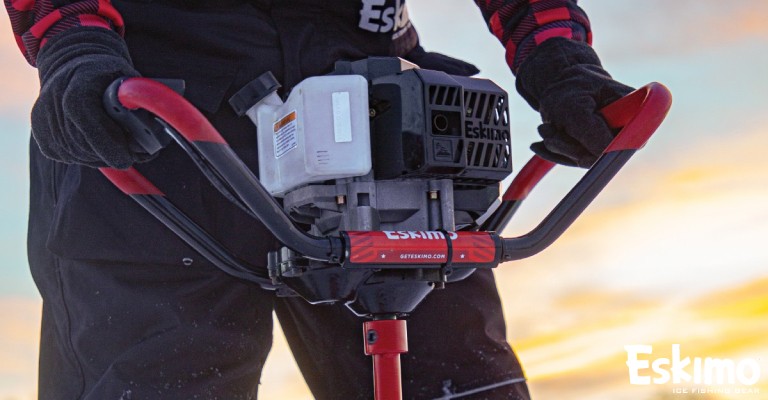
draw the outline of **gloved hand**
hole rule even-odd
[[[68,30],[51,38],[38,55],[37,64],[41,85],[40,94],[32,110],[32,134],[44,155],[59,162],[83,164],[94,167],[110,166],[116,168],[126,168],[136,162],[145,161],[152,157],[147,154],[138,154],[129,150],[127,134],[106,114],[102,101],[103,94],[109,84],[119,77],[139,75],[132,65],[125,42],[118,34],[107,29],[92,27],[77,27]]]
[[[516,86],[518,91],[532,107],[541,113],[543,124],[539,126],[539,133],[543,141],[532,144],[531,149],[542,158],[561,164],[588,168],[598,159],[615,135],[598,113],[601,108],[631,92],[632,88],[615,81],[603,68],[597,55],[588,44],[564,38],[551,38],[536,47],[523,62],[518,70]]]
[[[475,65],[468,63],[464,61],[435,52],[428,52],[419,44],[407,54],[403,56],[403,58],[418,65],[420,68],[441,71],[452,75],[467,76],[473,76],[480,72]]]

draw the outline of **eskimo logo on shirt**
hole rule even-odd
[[[406,28],[410,27],[410,22],[406,5],[404,0],[396,0],[392,1],[382,0],[362,0],[362,6],[360,12],[361,17],[359,23],[359,28],[369,31],[379,33],[393,33],[393,39],[400,35],[400,32],[405,32]]]

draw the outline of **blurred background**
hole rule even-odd
[[[656,80],[669,86],[675,99],[669,118],[647,146],[639,152],[570,230],[547,251],[531,259],[502,265],[496,272],[504,303],[510,341],[524,364],[535,399],[760,399],[768,395],[768,165],[768,2],[753,0],[726,2],[711,0],[581,0],[593,23],[594,44],[608,71],[618,80],[637,87]],[[27,65],[15,46],[6,15],[0,19],[0,132],[0,202],[0,316],[0,400],[36,399],[36,362],[41,302],[27,270],[25,251],[25,230],[28,195],[27,149],[29,137],[29,111],[38,89],[36,71]],[[473,62],[482,70],[481,76],[494,80],[511,93],[515,169],[519,169],[531,155],[527,145],[536,140],[537,115],[514,94],[514,78],[505,66],[503,49],[485,27],[479,12],[470,0],[412,0],[408,7],[425,47]],[[670,357],[672,344],[680,344],[682,357],[753,359],[761,365],[761,378],[755,386],[630,385],[624,346],[633,344],[653,345],[654,354],[644,359]],[[505,234],[509,236],[527,233],[583,174],[582,170],[557,167],[531,195]],[[312,399],[279,333],[262,378],[261,399]],[[718,393],[674,394],[675,389],[709,389]],[[735,393],[750,388],[751,394]]]

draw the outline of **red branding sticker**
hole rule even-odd
[[[491,263],[495,261],[497,251],[495,242],[489,233],[482,232],[451,232],[429,231],[372,231],[370,232],[346,232],[350,240],[349,262],[359,264],[444,264],[448,262],[448,242],[451,242],[452,252],[451,262],[459,264],[480,264]]]
[[[347,232],[350,240],[349,258],[350,262],[360,264],[441,264],[447,262],[447,252],[448,248],[445,233],[436,231],[374,231],[370,232]],[[450,236],[456,235],[453,232]]]

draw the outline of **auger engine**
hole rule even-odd
[[[466,277],[475,269],[450,266],[437,254],[431,254],[424,242],[444,241],[449,232],[472,229],[499,197],[500,182],[512,172],[508,101],[507,93],[491,81],[421,69],[398,58],[372,58],[355,62],[337,62],[333,74],[305,79],[293,89],[284,103],[276,93],[280,85],[267,73],[240,91],[231,102],[240,115],[247,114],[258,127],[260,181],[269,192],[280,199],[288,216],[315,236],[339,235],[342,231],[382,231],[391,241],[391,251],[379,252],[372,248],[370,256],[381,259],[381,269],[355,269],[353,260],[347,260],[344,272],[324,262],[305,258],[286,247],[270,255],[269,270],[274,283],[282,283],[311,303],[344,302],[358,315],[407,314],[434,288]],[[389,264],[387,257],[398,258],[400,264]],[[412,259],[412,265],[402,265],[402,261]]]

